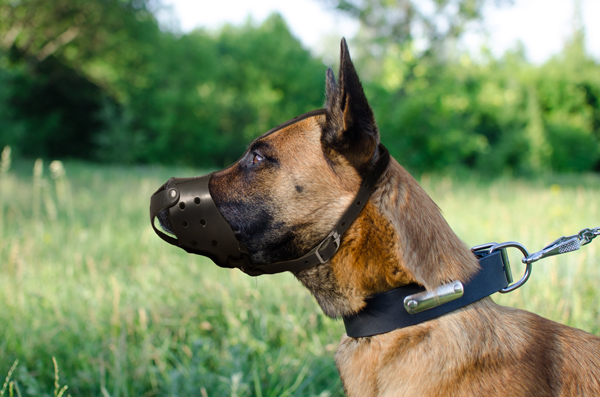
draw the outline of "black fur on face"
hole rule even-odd
[[[272,210],[266,201],[259,199],[243,202],[216,199],[215,202],[223,216],[231,226],[239,242],[246,247],[253,263],[259,265],[294,259],[300,255],[294,244],[295,236],[293,230],[282,222],[278,222],[272,214]]]
[[[213,199],[218,209],[231,227],[239,242],[246,247],[253,263],[258,265],[273,263],[280,261],[294,259],[303,255],[296,243],[295,227],[288,225],[281,221],[278,212],[278,205],[273,191],[275,187],[269,182],[278,170],[278,159],[272,151],[265,147],[261,147],[261,161],[254,164],[257,147],[263,146],[258,140],[239,161],[231,167],[212,176],[209,187]]]

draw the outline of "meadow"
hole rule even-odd
[[[148,215],[149,197],[168,177],[202,175],[202,170],[153,166],[125,167],[73,162],[47,164],[23,160],[9,164],[6,155],[0,173],[0,396],[146,396],[169,395],[232,396],[343,396],[332,356],[343,331],[343,323],[325,317],[308,292],[289,274],[251,278],[236,270],[219,269],[207,259],[188,254],[161,241],[151,229]],[[485,180],[472,176],[423,176],[419,178],[424,188],[431,194],[458,235],[470,246],[493,241],[520,241],[533,253],[560,236],[577,233],[582,228],[600,226],[600,177],[596,175],[556,175],[531,180],[507,178]],[[525,286],[510,294],[493,296],[498,303],[523,308],[560,322],[600,335],[600,305],[598,301],[600,281],[600,238],[576,252],[535,262],[531,278]],[[520,257],[515,253],[512,263],[516,278],[521,268],[517,263]]]

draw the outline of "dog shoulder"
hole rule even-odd
[[[600,338],[582,331],[559,324],[522,310],[499,306],[487,298],[478,303],[423,324],[368,338],[342,338],[336,357],[336,362],[348,396],[378,395],[447,396],[535,396],[558,395],[600,395],[600,384],[598,378],[600,371]]]

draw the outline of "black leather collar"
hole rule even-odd
[[[398,329],[418,324],[430,320],[468,305],[499,291],[508,286],[507,276],[510,272],[507,260],[502,250],[495,251],[491,253],[487,250],[481,250],[474,253],[478,258],[481,268],[479,272],[468,282],[464,284],[464,295],[457,299],[425,311],[409,315],[404,306],[404,300],[408,296],[425,291],[424,287],[414,284],[408,285],[370,297],[367,301],[367,305],[358,313],[351,316],[343,317],[347,335],[354,338],[366,337],[389,332]]]

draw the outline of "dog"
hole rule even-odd
[[[343,336],[334,357],[346,395],[353,396],[600,396],[600,337],[559,324],[522,310],[498,306],[488,296],[424,322],[364,337]],[[323,111],[310,114],[260,137],[251,144],[243,157],[230,167],[213,173],[207,185],[214,204],[233,232],[250,263],[259,266],[288,261],[304,256],[328,236],[355,199],[363,181],[384,155],[376,122],[349,54],[346,42],[342,40],[338,81],[330,68],[326,74],[326,103]],[[342,235],[333,233],[338,246],[332,258],[320,258],[317,265],[292,271],[297,279],[310,291],[326,315],[333,318],[351,318],[363,311],[372,297],[409,285],[418,285],[431,292],[455,279],[465,284],[474,279],[482,267],[474,254],[453,232],[430,197],[400,164],[391,157],[373,186],[359,213]],[[170,230],[168,217],[161,216],[163,227]]]

